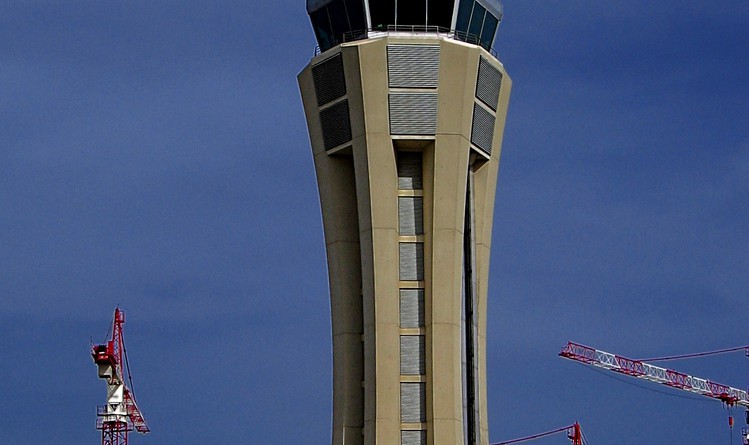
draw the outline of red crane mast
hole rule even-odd
[[[123,326],[125,321],[124,312],[117,308],[114,313],[113,322],[111,330],[113,336],[105,344],[92,345],[92,356],[97,368],[99,378],[104,379],[107,385],[107,404],[97,406],[97,419],[96,428],[102,432],[102,445],[127,445],[129,432],[135,430],[140,433],[147,434],[150,430],[141,412],[136,403],[134,395],[125,382],[126,377],[132,387],[123,334]],[[126,365],[123,370],[123,358]]]

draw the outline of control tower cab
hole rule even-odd
[[[502,17],[502,5],[500,0],[307,0],[307,8],[320,49],[323,52],[342,43],[381,35],[384,32],[433,33],[446,34],[456,39],[479,45],[486,49],[490,49],[497,29]]]

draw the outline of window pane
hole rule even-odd
[[[467,34],[470,21],[472,10],[474,4],[474,0],[460,0],[458,15],[456,25],[456,30]]]
[[[455,0],[428,0],[428,6],[427,10],[428,14],[428,25],[433,26],[439,26],[440,28],[451,29],[452,25],[452,19],[454,4]]]
[[[485,15],[484,25],[480,36],[481,46],[486,49],[490,49],[492,45],[495,33],[499,23],[498,19],[491,14],[487,12],[486,17]]]
[[[328,9],[334,37],[338,43],[344,42],[344,35],[350,32],[351,29],[344,5],[342,0],[336,0],[327,6]]]
[[[409,25],[426,26],[426,0],[397,0],[397,25]]]
[[[395,24],[395,0],[370,0],[369,5],[372,28],[376,30],[386,30],[388,25]]]
[[[324,7],[309,15],[317,38],[318,44],[323,51],[324,51],[336,45],[333,42],[332,29],[328,17],[327,8]]]
[[[345,0],[346,10],[348,14],[351,31],[358,31],[367,29],[363,0]]]
[[[481,32],[483,25],[483,20],[486,13],[485,8],[478,3],[476,3],[471,17],[471,21],[468,29],[468,33],[472,35],[473,37],[478,38]]]

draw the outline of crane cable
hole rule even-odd
[[[491,445],[506,445],[523,442],[538,438],[543,437],[565,431],[569,430],[572,426],[565,426],[567,427],[560,428],[553,430],[521,438],[497,443]]]
[[[715,355],[743,350],[745,350],[749,357],[749,345],[744,345],[746,346],[741,346],[711,351],[696,353],[679,355],[660,357],[641,359],[639,359],[636,361],[647,362],[666,361],[684,359],[689,358],[706,356]]]

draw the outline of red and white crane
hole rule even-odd
[[[749,395],[747,391],[661,367],[643,361],[628,358],[596,349],[576,343],[570,342],[562,348],[559,355],[565,358],[607,370],[642,379],[719,400],[729,407],[740,406],[749,409]],[[749,445],[749,433],[745,427],[742,433],[744,443]],[[731,350],[746,349],[749,356],[749,347],[731,348]],[[729,416],[729,425],[733,427],[733,418]],[[690,355],[707,355],[708,353]],[[749,424],[749,414],[747,414],[747,421]]]
[[[102,431],[102,445],[128,445],[128,432],[135,430],[143,434],[148,433],[150,430],[135,400],[134,394],[125,382],[126,380],[132,384],[123,337],[124,312],[117,308],[114,313],[113,324],[111,330],[112,336],[106,343],[92,346],[92,357],[97,366],[99,378],[106,380],[107,388],[107,399],[106,404],[97,406],[97,421],[96,428]],[[123,370],[123,358],[125,365]]]

